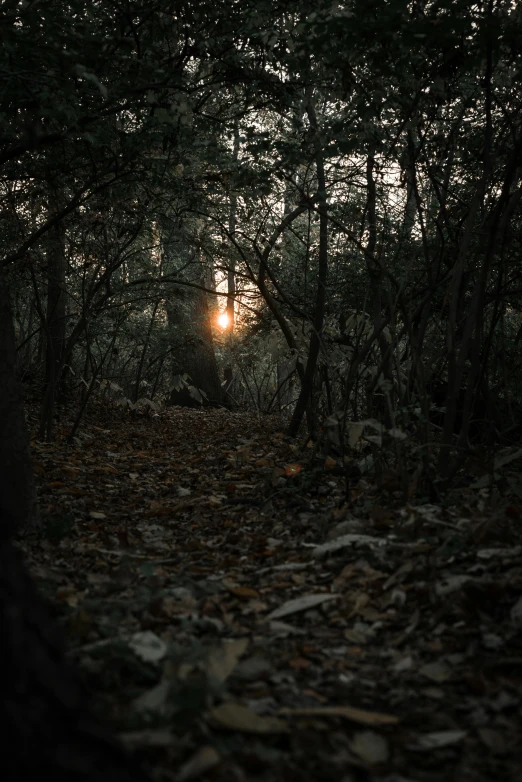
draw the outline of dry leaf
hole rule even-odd
[[[350,744],[351,751],[369,765],[373,765],[386,762],[389,756],[389,750],[388,743],[384,737],[372,731],[366,731],[362,732],[356,732]]]
[[[252,588],[243,586],[239,586],[237,587],[230,587],[229,592],[237,597],[248,599],[257,598],[261,596],[258,591]]]
[[[297,670],[301,670],[306,669],[310,667],[310,661],[302,657],[297,657],[299,658],[294,658],[289,661],[288,664],[292,669]]]
[[[453,745],[461,741],[467,736],[467,732],[462,730],[448,730],[428,733],[418,737],[414,744],[409,745],[409,748],[418,751],[428,751]]]
[[[341,717],[353,722],[366,725],[394,725],[399,723],[399,718],[393,715],[383,713],[367,711],[347,706],[337,706],[333,707],[329,707],[286,709],[281,709],[278,714],[299,717]]]
[[[175,738],[170,730],[163,728],[128,732],[118,734],[118,737],[127,750],[132,751],[144,747],[168,748],[173,746],[175,742]]]
[[[419,669],[419,673],[434,682],[441,683],[448,680],[451,676],[452,672],[448,665],[443,662],[435,662],[426,664]]]
[[[482,741],[489,750],[495,754],[502,755],[506,754],[508,750],[508,745],[504,736],[496,730],[486,727],[478,728],[478,733]]]
[[[356,630],[352,629],[345,629],[343,633],[344,636],[350,643],[360,645],[364,645],[368,640],[364,635],[364,634]]]
[[[157,662],[163,658],[167,651],[167,646],[164,641],[151,631],[138,632],[134,634],[129,642],[129,646],[133,650],[135,654],[146,662]]]
[[[247,650],[249,642],[248,638],[242,638],[229,641],[225,641],[221,647],[212,651],[208,658],[206,668],[208,676],[221,684],[228,678],[235,668],[240,658]]]
[[[358,592],[351,596],[351,600],[353,605],[352,609],[347,617],[350,618],[362,613],[365,608],[367,607],[370,602],[370,596],[367,594],[362,592]]]
[[[136,712],[144,713],[145,712],[154,712],[159,714],[163,711],[169,696],[171,688],[171,683],[167,680],[162,680],[154,687],[144,692],[132,702],[133,707]]]
[[[240,704],[232,702],[228,702],[221,705],[210,711],[208,716],[212,723],[217,727],[229,730],[263,735],[266,734],[275,734],[286,733],[290,730],[285,722],[275,717],[263,717],[248,709]]]
[[[154,515],[164,515],[170,513],[169,508],[154,500],[152,500],[149,507],[150,511]]]
[[[83,595],[83,593],[79,593],[74,587],[70,586],[62,586],[57,589],[55,595],[57,600],[66,604],[72,608],[74,608],[77,606],[80,599]]]
[[[281,606],[270,613],[267,618],[268,620],[277,619],[299,612],[304,611],[326,602],[341,597],[337,594],[321,593],[322,594],[307,595],[287,601]]]
[[[386,540],[381,538],[362,534],[347,534],[326,543],[316,546],[313,553],[314,558],[320,558],[325,555],[329,554],[346,547],[359,544],[363,545],[367,545],[374,548],[386,546]]]
[[[208,745],[198,749],[190,759],[182,766],[177,775],[177,782],[187,782],[200,776],[218,765],[221,761],[221,756],[214,747]]]
[[[359,440],[364,430],[364,424],[354,423],[347,423],[348,435],[348,439],[350,447],[355,447]]]

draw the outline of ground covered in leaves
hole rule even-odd
[[[72,445],[66,444],[66,425],[54,444],[33,441],[44,530],[23,543],[29,567],[67,630],[70,657],[79,665],[100,710],[126,745],[144,756],[154,780],[172,782],[191,780],[289,782],[322,780],[408,782],[522,780],[522,502],[513,491],[501,492],[483,479],[465,482],[440,505],[427,505],[413,495],[405,505],[391,473],[379,488],[363,477],[346,484],[346,470],[333,459],[318,460],[313,448],[287,438],[278,419],[219,410],[209,412],[172,408],[152,417],[132,419],[109,408],[92,411]],[[511,485],[521,462],[508,457]]]

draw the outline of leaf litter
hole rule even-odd
[[[281,420],[222,410],[201,411],[171,408],[153,417],[131,419],[100,408],[72,447],[60,436],[54,444],[32,442],[44,529],[23,542],[28,563],[66,629],[70,656],[79,664],[101,712],[128,747],[145,755],[153,780],[305,780],[469,781],[522,779],[522,566],[521,549],[522,508],[516,495],[502,498],[494,487],[468,487],[449,494],[444,505],[404,504],[391,478],[387,491],[362,478],[346,486],[344,475],[330,457],[319,466],[305,446],[284,436]]]

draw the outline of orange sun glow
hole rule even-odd
[[[228,313],[224,312],[219,315],[217,319],[218,323],[221,328],[225,329],[228,327],[229,323],[229,318]]]

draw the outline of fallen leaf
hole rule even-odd
[[[285,466],[284,471],[284,475],[288,477],[292,477],[298,474],[302,469],[302,465],[297,463],[292,463],[294,464],[289,464]]]
[[[462,730],[448,730],[428,733],[418,737],[415,743],[409,745],[409,748],[418,751],[427,751],[452,745],[457,743],[467,736],[467,732]]]
[[[413,666],[413,660],[411,655],[407,655],[394,663],[392,670],[397,673],[401,673],[403,672],[412,670]]]
[[[62,586],[57,589],[55,595],[57,600],[66,604],[70,607],[75,608],[78,604],[79,601],[82,594],[78,593],[74,587],[70,586]]]
[[[307,595],[287,601],[281,606],[270,613],[267,618],[268,620],[277,619],[296,613],[304,611],[326,602],[341,597],[337,594],[321,593],[322,594]]]
[[[364,423],[358,424],[360,423],[347,423],[349,445],[353,448],[355,447],[363,433],[364,429]]]
[[[350,743],[350,750],[369,765],[374,765],[386,762],[389,756],[389,750],[388,743],[384,737],[372,731],[366,731],[362,732],[356,732]]]
[[[180,769],[176,778],[178,782],[187,782],[200,776],[218,765],[221,761],[221,756],[214,747],[207,745],[197,750],[193,755]]]
[[[393,438],[399,440],[404,440],[408,438],[408,435],[402,430],[396,427],[388,430],[388,434]]]
[[[288,725],[283,721],[275,717],[266,717],[258,715],[240,704],[232,702],[227,702],[211,710],[208,714],[209,719],[217,727],[229,730],[263,735],[266,734],[280,734],[289,732]]]
[[[343,634],[346,639],[351,643],[359,645],[364,645],[368,640],[362,633],[356,630],[352,629],[346,629]]]
[[[167,651],[167,644],[152,631],[136,632],[129,641],[129,645],[136,655],[146,662],[157,662],[163,658]]]
[[[209,656],[206,668],[208,676],[219,683],[223,683],[228,678],[235,668],[241,656],[246,652],[249,642],[248,638],[243,638],[223,642],[222,646],[212,651]]]
[[[358,614],[362,614],[363,610],[367,607],[370,601],[370,597],[368,594],[361,592],[356,592],[355,594],[350,596],[351,600],[353,604],[352,608],[348,616],[350,618],[355,616]]]
[[[171,689],[171,682],[167,680],[162,680],[154,687],[146,691],[134,700],[132,705],[135,711],[142,713],[147,712],[153,712],[157,714],[161,714],[167,702]]]
[[[419,670],[420,674],[433,681],[439,683],[446,681],[452,676],[452,672],[448,665],[443,662],[436,662],[423,665]]]
[[[460,590],[462,586],[471,580],[471,576],[455,574],[435,583],[435,592],[438,596],[443,597],[452,593]]]
[[[249,599],[261,597],[258,591],[252,588],[243,586],[239,586],[237,587],[230,587],[229,592],[237,597],[242,598]]]
[[[288,664],[291,669],[298,670],[304,670],[310,667],[310,661],[302,657],[297,657],[299,658],[294,658],[290,660]]]
[[[132,751],[136,749],[145,747],[168,748],[172,747],[176,740],[174,735],[170,730],[162,728],[157,729],[136,731],[120,733],[118,737],[127,750]]]
[[[314,558],[318,558],[341,549],[358,544],[362,544],[377,548],[386,545],[386,540],[382,538],[361,534],[347,534],[321,545],[315,547],[313,554]]]
[[[393,715],[377,712],[367,711],[347,706],[335,706],[333,707],[303,708],[289,709],[281,709],[278,713],[282,715],[301,717],[341,717],[355,723],[367,725],[394,725],[399,723],[399,718]]]
[[[505,738],[499,731],[489,728],[484,727],[478,729],[478,735],[488,749],[495,754],[502,755],[506,754],[508,750],[508,745]]]
[[[149,510],[152,515],[164,515],[170,513],[170,509],[158,502],[152,499],[149,506]]]

